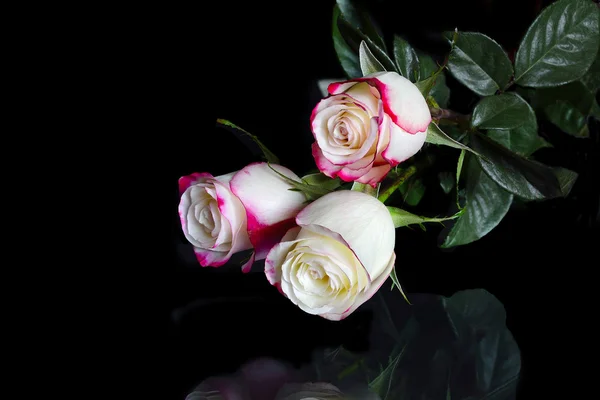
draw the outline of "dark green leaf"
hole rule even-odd
[[[407,297],[406,296],[399,281],[395,270],[395,266],[394,265],[390,274],[390,278],[391,278],[393,283],[391,288],[393,291],[394,287],[398,288],[405,300],[408,304],[411,304]]]
[[[402,349],[393,359],[387,366],[384,371],[371,382],[369,384],[369,388],[380,396],[382,400],[386,400],[391,387],[394,376],[394,372],[400,360],[404,354],[404,349]]]
[[[551,147],[551,144],[538,135],[538,127],[535,113],[529,104],[525,102],[528,112],[528,116],[523,119],[522,125],[511,129],[490,129],[487,133],[490,138],[501,144],[510,150],[515,152],[520,155],[528,157],[540,148]]]
[[[433,97],[440,107],[445,108],[447,107],[450,94],[450,90],[447,85],[444,71],[441,71],[437,76],[434,84],[429,93],[429,95]],[[419,62],[420,79],[423,80],[431,76],[440,69],[431,56],[421,52],[416,52]]]
[[[438,173],[438,178],[440,182],[440,185],[445,193],[448,194],[453,188],[455,184],[455,179],[453,173],[443,171],[445,172],[442,172]]]
[[[377,60],[382,64],[386,71],[391,71],[398,72],[394,64],[384,50],[379,47],[368,37],[362,32],[356,29],[341,16],[337,17],[337,26],[341,35],[351,51],[358,55],[361,41],[365,41],[371,51]]]
[[[570,192],[578,177],[577,173],[568,169],[560,167],[553,168],[556,175],[560,185],[561,191],[565,198]]]
[[[549,121],[566,133],[579,138],[585,138],[589,137],[589,129],[587,125],[587,116],[580,112],[577,108],[566,102],[559,100],[544,109],[545,114]]]
[[[474,92],[482,96],[489,96],[506,87],[513,73],[512,65],[506,54],[499,44],[492,39],[480,33],[472,32],[459,32],[455,45],[449,56],[448,67],[454,77]],[[451,43],[454,32],[446,32],[445,36]]]
[[[476,386],[469,391],[471,395],[478,395],[472,399],[514,399],[521,367],[520,351],[511,333],[506,326],[506,313],[502,304],[495,296],[482,289],[459,291],[451,297],[442,300],[451,324],[456,327],[467,328],[459,331],[459,340],[471,344],[474,354],[474,375],[470,374],[475,380]],[[452,387],[459,392],[463,392],[462,388]]]
[[[361,77],[362,73],[360,67],[358,51],[356,51],[350,46],[342,35],[338,26],[338,20],[342,18],[341,13],[338,6],[336,5],[333,12],[332,31],[332,35],[334,44],[334,48],[341,66],[349,78],[354,78]]]
[[[312,201],[317,199],[331,192],[328,188],[310,185],[302,181],[296,181],[292,179],[281,173],[268,164],[271,170],[273,171],[292,186],[293,188],[289,189],[289,190],[302,192],[306,197],[308,201]]]
[[[479,163],[488,176],[504,189],[526,200],[537,200],[560,197],[562,193],[558,180],[551,168],[543,164],[522,157],[478,132],[471,136],[471,146],[484,157],[478,157]]]
[[[537,87],[547,87],[561,85],[581,78],[592,64],[597,53],[600,40],[598,7],[590,0],[561,0],[552,4],[543,10],[530,27],[524,37],[517,52],[515,60],[515,82],[522,86]]]
[[[359,59],[361,70],[363,76],[369,75],[378,72],[385,71],[385,68],[383,66],[375,57],[364,40],[360,43],[359,50]]]
[[[505,191],[486,175],[482,170],[475,157],[470,155],[466,165],[466,182],[465,207],[463,212],[447,235],[441,247],[446,248],[467,244],[475,241],[483,237],[499,224],[508,211],[512,202],[513,195]]]
[[[411,206],[417,206],[425,194],[426,188],[420,179],[411,179],[401,185],[399,188],[400,191],[403,196],[403,201],[407,204]]]
[[[595,99],[594,99],[591,110],[590,115],[596,119],[600,121],[600,107],[596,101]]]
[[[486,97],[481,99],[474,109],[471,122],[474,127],[478,127],[484,129],[510,129],[519,127],[527,120],[530,114],[530,108],[526,101],[515,93],[505,93],[496,96]]]
[[[419,62],[418,57],[415,51],[409,43],[401,37],[396,35],[394,38],[394,56],[396,64],[401,75],[413,82],[420,80]]]
[[[271,163],[278,164],[279,160],[256,136],[251,134],[245,130],[236,125],[229,121],[224,119],[217,119],[217,126],[223,127],[227,129],[234,134],[237,138],[250,147],[253,153],[258,153],[254,147],[257,146],[260,151],[263,155],[265,160]],[[250,139],[251,141],[247,140]]]
[[[594,94],[600,87],[600,50],[596,55],[595,60],[581,80],[588,89]]]
[[[449,146],[457,149],[466,150],[475,154],[478,154],[467,146],[453,139],[441,130],[433,121],[428,127],[426,139],[425,141],[432,144]]]
[[[383,50],[387,51],[381,32],[381,31],[373,19],[365,10],[360,7],[360,1],[352,0],[336,0],[337,5],[339,8],[343,17],[354,27],[362,32],[377,46]]]

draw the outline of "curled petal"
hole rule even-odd
[[[178,184],[179,184],[179,190],[181,196],[187,188],[196,183],[205,181],[208,179],[214,177],[209,173],[192,173],[192,174],[185,176],[180,177]]]
[[[422,147],[425,141],[427,135],[426,130],[424,131],[413,134],[408,133],[391,121],[389,117],[385,116],[383,120],[382,126],[389,127],[389,132],[390,138],[388,146],[382,153],[383,158],[387,160],[393,167],[416,154]]]
[[[294,219],[297,214],[304,206],[306,199],[302,193],[288,190],[293,187],[283,178],[270,169],[271,167],[289,178],[300,181],[299,177],[290,170],[280,165],[272,165],[263,162],[250,164],[235,174],[230,183],[231,190],[241,201],[246,210],[248,234],[256,252],[256,260],[264,259],[271,247],[276,244],[287,231],[294,226]]]

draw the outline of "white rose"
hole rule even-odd
[[[254,261],[264,259],[272,246],[279,241],[288,229],[295,225],[294,217],[304,207],[306,199],[303,194],[288,190],[293,187],[276,173],[265,163],[253,163],[236,172],[216,177],[208,173],[196,173],[180,178],[179,182],[181,197],[178,209],[183,232],[187,240],[192,244],[199,263],[203,266],[219,267],[225,264],[234,253],[253,248],[255,250],[246,264],[241,269],[247,273]],[[301,180],[298,176],[288,169],[278,165],[271,166],[280,173],[294,180]]]
[[[395,229],[389,212],[382,202],[367,194],[355,191],[341,190],[325,195],[309,205],[296,216],[297,227],[290,229],[279,244],[273,247],[266,258],[265,271],[268,280],[295,304],[307,313],[318,315],[331,320],[342,320],[372,296],[389,276],[395,261]]]
[[[417,87],[407,79],[394,72],[380,72],[343,82],[331,83],[328,87],[329,96],[318,103],[311,114],[311,126],[315,141],[312,147],[313,156],[318,167],[326,176],[339,177],[345,181],[355,181],[374,186],[384,178],[391,168],[416,154],[424,144],[427,128],[431,121],[431,117],[427,103]]]

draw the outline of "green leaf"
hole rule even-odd
[[[448,217],[434,218],[419,216],[411,213],[405,210],[395,207],[387,206],[393,221],[395,227],[397,228],[415,224],[419,225],[426,222],[439,223],[450,220],[458,218],[461,212],[454,215]]]
[[[399,190],[403,196],[403,201],[407,204],[414,207],[418,205],[425,194],[426,188],[422,181],[419,179],[413,179],[403,183],[403,184],[399,186]]]
[[[377,376],[374,380],[369,383],[369,388],[380,396],[382,400],[386,400],[389,392],[392,385],[392,381],[394,376],[394,372],[400,360],[404,354],[404,348],[403,348],[392,360],[381,374]]]
[[[413,82],[420,80],[419,60],[415,51],[409,43],[398,35],[394,35],[394,46],[393,50],[395,62],[401,75]]]
[[[381,31],[371,16],[364,10],[359,7],[360,1],[352,0],[336,0],[337,6],[338,6],[342,16],[354,27],[362,32],[377,46],[383,50],[387,51],[385,43],[382,36]]]
[[[445,172],[442,172],[438,173],[438,178],[443,191],[447,194],[454,188],[455,183],[455,179],[453,175],[453,173],[444,171]]]
[[[588,89],[590,92],[595,93],[600,87],[600,50],[596,55],[596,57],[593,63],[590,67],[585,75],[580,79],[583,83]]]
[[[466,150],[472,153],[477,154],[476,152],[467,146],[453,139],[441,130],[438,125],[433,122],[431,122],[427,130],[427,134],[425,142],[437,145],[443,145],[451,147],[462,150]]]
[[[566,133],[578,138],[589,138],[589,129],[587,125],[587,115],[584,114],[572,105],[566,102],[560,100],[544,108],[545,114],[549,121]]]
[[[558,180],[563,196],[566,197],[570,192],[578,177],[577,173],[568,169],[560,167],[554,168],[554,172]]]
[[[590,115],[596,119],[600,121],[600,107],[596,101],[595,99],[594,99],[591,110]]]
[[[443,71],[438,74],[434,84],[429,93],[429,95],[433,97],[440,107],[445,108],[447,107],[450,94],[450,90],[446,83],[445,73]],[[419,62],[419,79],[425,79],[430,77],[440,69],[431,56],[421,52],[416,52]]]
[[[268,164],[269,168],[291,185],[293,188],[288,190],[298,191],[302,192],[306,197],[308,201],[312,201],[317,199],[332,191],[324,187],[315,186],[308,184],[303,181],[296,181],[292,179],[281,173]]]
[[[530,108],[525,100],[515,93],[505,93],[496,96],[486,97],[481,99],[474,109],[471,122],[472,126],[484,129],[510,129],[520,127],[530,115]]]
[[[349,78],[354,78],[361,77],[362,73],[360,67],[358,52],[350,46],[342,35],[339,28],[338,21],[342,18],[340,10],[337,3],[333,10],[332,35],[334,44],[334,48],[341,66],[342,68]]]
[[[515,152],[520,155],[527,157],[541,148],[548,147],[552,147],[552,145],[538,135],[538,128],[536,116],[534,111],[528,103],[524,102],[527,112],[527,116],[522,121],[522,125],[511,129],[491,129],[487,131],[487,136],[510,150]]]
[[[471,391],[478,395],[468,399],[514,399],[521,368],[521,360],[519,348],[513,336],[506,326],[506,313],[503,305],[495,296],[482,289],[475,289],[457,292],[449,298],[443,298],[442,302],[451,325],[460,328],[458,332],[459,341],[465,345],[470,345],[470,351],[464,356],[474,368],[473,372],[469,372],[468,376],[475,380]],[[462,382],[461,386],[471,386]],[[454,385],[453,389],[463,389]]]
[[[547,87],[561,85],[581,78],[593,63],[600,43],[599,18],[599,11],[597,5],[588,0],[560,0],[545,8],[529,28],[521,42],[515,58],[515,82],[522,86],[537,87]]]
[[[391,290],[393,290],[395,286],[396,287],[398,288],[406,302],[409,304],[411,304],[404,292],[401,285],[399,281],[395,270],[395,266],[394,266],[391,271],[390,276],[392,280],[392,285]]]
[[[484,157],[478,157],[478,162],[488,176],[504,189],[526,200],[537,200],[561,197],[562,193],[558,180],[551,168],[545,165],[525,158],[517,154],[479,133],[471,135],[471,146]]]
[[[475,241],[483,237],[499,224],[508,211],[514,196],[504,190],[485,174],[477,162],[476,157],[470,156],[467,161],[466,168],[466,185],[464,210],[462,214],[448,233],[441,247],[448,248],[467,244]]]
[[[375,189],[371,186],[367,184],[363,184],[358,182],[353,182],[351,190],[360,192],[365,193],[377,198],[379,193],[380,185],[382,184],[378,183]]]
[[[232,132],[235,136],[243,142],[248,144],[245,139],[247,138],[251,139],[253,143],[257,146],[263,154],[265,160],[271,163],[276,164],[280,163],[278,157],[273,154],[256,136],[251,134],[245,130],[236,125],[229,121],[224,119],[217,119],[217,126],[221,126],[226,128]]]
[[[340,15],[337,19],[337,27],[341,36],[350,50],[357,55],[359,54],[359,49],[361,41],[365,41],[375,58],[382,64],[386,71],[393,71],[397,72],[395,65],[384,50],[378,46],[368,37],[362,32],[354,27]]]
[[[342,181],[338,178],[333,179],[327,176],[322,173],[316,173],[310,174],[305,176],[301,178],[303,182],[309,185],[320,187],[328,190],[333,191],[341,186]]]
[[[363,76],[369,75],[378,72],[385,71],[385,68],[383,66],[375,57],[364,40],[360,42],[359,51],[359,58],[361,70]]]
[[[480,33],[474,32],[459,32],[455,45],[449,56],[448,67],[453,76],[467,87],[477,94],[483,96],[489,96],[495,94],[499,90],[503,90],[508,84],[513,73],[512,65],[508,57],[499,44],[492,39]],[[452,41],[454,32],[445,32],[447,40]]]

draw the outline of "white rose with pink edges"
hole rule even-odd
[[[314,109],[311,116],[311,126],[315,141],[312,146],[312,154],[319,169],[326,175],[333,178],[338,177],[345,181],[353,181],[374,186],[383,179],[392,167],[411,157],[419,151],[425,142],[427,127],[432,120],[427,103],[417,87],[407,79],[394,72],[378,72],[373,74],[343,82],[331,83],[328,87],[329,96],[320,101]]]
[[[306,198],[303,194],[288,190],[293,187],[270,168],[266,162],[250,164],[239,171],[215,177],[208,173],[195,173],[180,178],[179,185],[181,196],[178,210],[183,232],[186,238],[193,246],[197,259],[202,266],[218,267],[224,265],[237,252],[254,248],[254,252],[242,268],[242,272],[248,272],[254,261],[264,259],[267,253],[295,223],[294,218],[305,205]],[[275,170],[291,179],[300,180],[291,170],[279,165],[271,165]]]
[[[305,312],[333,320],[344,319],[366,301],[373,296],[390,274],[394,266],[395,229],[389,212],[383,203],[368,194],[356,191],[341,190],[327,194],[307,206],[296,217],[297,227],[290,229],[276,246],[268,253],[265,264],[265,273],[269,282]]]

